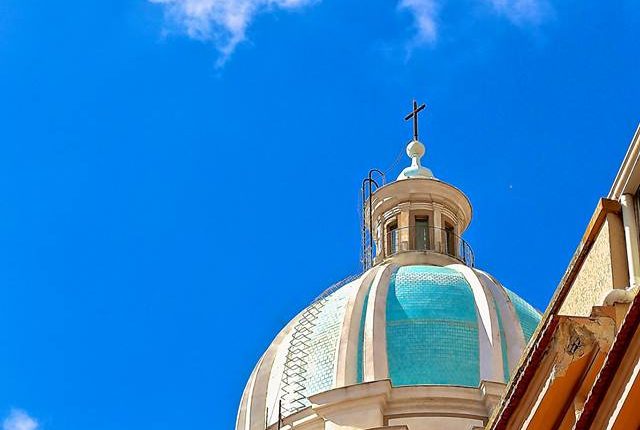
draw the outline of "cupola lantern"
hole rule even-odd
[[[473,268],[474,260],[472,249],[461,237],[471,221],[472,207],[466,195],[457,188],[445,182],[435,178],[431,170],[421,165],[421,160],[426,151],[424,144],[418,140],[418,114],[426,107],[413,101],[413,111],[404,118],[413,121],[413,139],[407,145],[406,152],[411,160],[411,165],[402,170],[396,181],[373,190],[364,205],[364,224],[374,245],[362,253],[370,253],[364,260],[376,264],[387,261],[417,264],[449,264],[461,262]]]

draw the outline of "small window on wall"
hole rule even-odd
[[[415,217],[415,249],[420,251],[429,250],[429,246],[430,242],[429,237],[429,222],[428,217]]]
[[[392,255],[398,252],[398,235],[397,222],[394,222],[387,225],[387,245],[388,255]]]
[[[456,256],[456,238],[453,225],[445,221],[445,230],[444,228],[445,238],[444,244],[445,246],[445,253],[449,255]]]

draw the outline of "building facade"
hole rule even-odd
[[[526,429],[633,430],[640,429],[640,297],[637,293],[640,285],[639,233],[640,197],[640,128],[638,128],[607,197],[599,201],[573,258],[504,396],[488,424],[486,429]]]
[[[364,182],[363,233],[364,272],[332,287],[296,316],[276,337],[253,370],[242,396],[235,430],[295,429],[304,430],[361,430],[368,429],[409,430],[460,430],[479,429],[485,426],[540,319],[540,314],[524,300],[503,286],[492,275],[476,268],[471,247],[461,238],[472,219],[472,205],[461,190],[437,178],[420,163],[426,148],[417,139],[417,115],[419,108],[414,104],[414,138],[406,149],[412,163],[394,181],[386,184],[370,175]]]

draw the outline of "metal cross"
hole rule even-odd
[[[413,136],[414,140],[418,141],[418,113],[425,109],[426,105],[425,103],[420,106],[418,106],[417,100],[413,100],[413,111],[405,116],[405,122],[413,118]]]

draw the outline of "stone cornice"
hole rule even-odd
[[[487,381],[482,381],[479,387],[441,386],[437,385],[421,386],[392,387],[390,380],[386,379],[378,381],[338,388],[309,397],[313,411],[324,419],[330,420],[332,416],[339,415],[345,412],[364,411],[375,409],[386,417],[434,416],[458,416],[486,420],[492,407],[497,403],[504,388],[504,384]]]
[[[376,219],[379,214],[388,212],[394,207],[407,202],[421,202],[438,203],[449,209],[451,213],[456,214],[459,219],[460,227],[460,232],[464,231],[471,221],[472,215],[472,207],[470,202],[464,193],[457,188],[451,185],[436,179],[407,179],[405,180],[393,182],[378,189],[371,197],[371,202],[373,209],[373,218]],[[365,203],[365,209],[368,210],[368,205]]]

